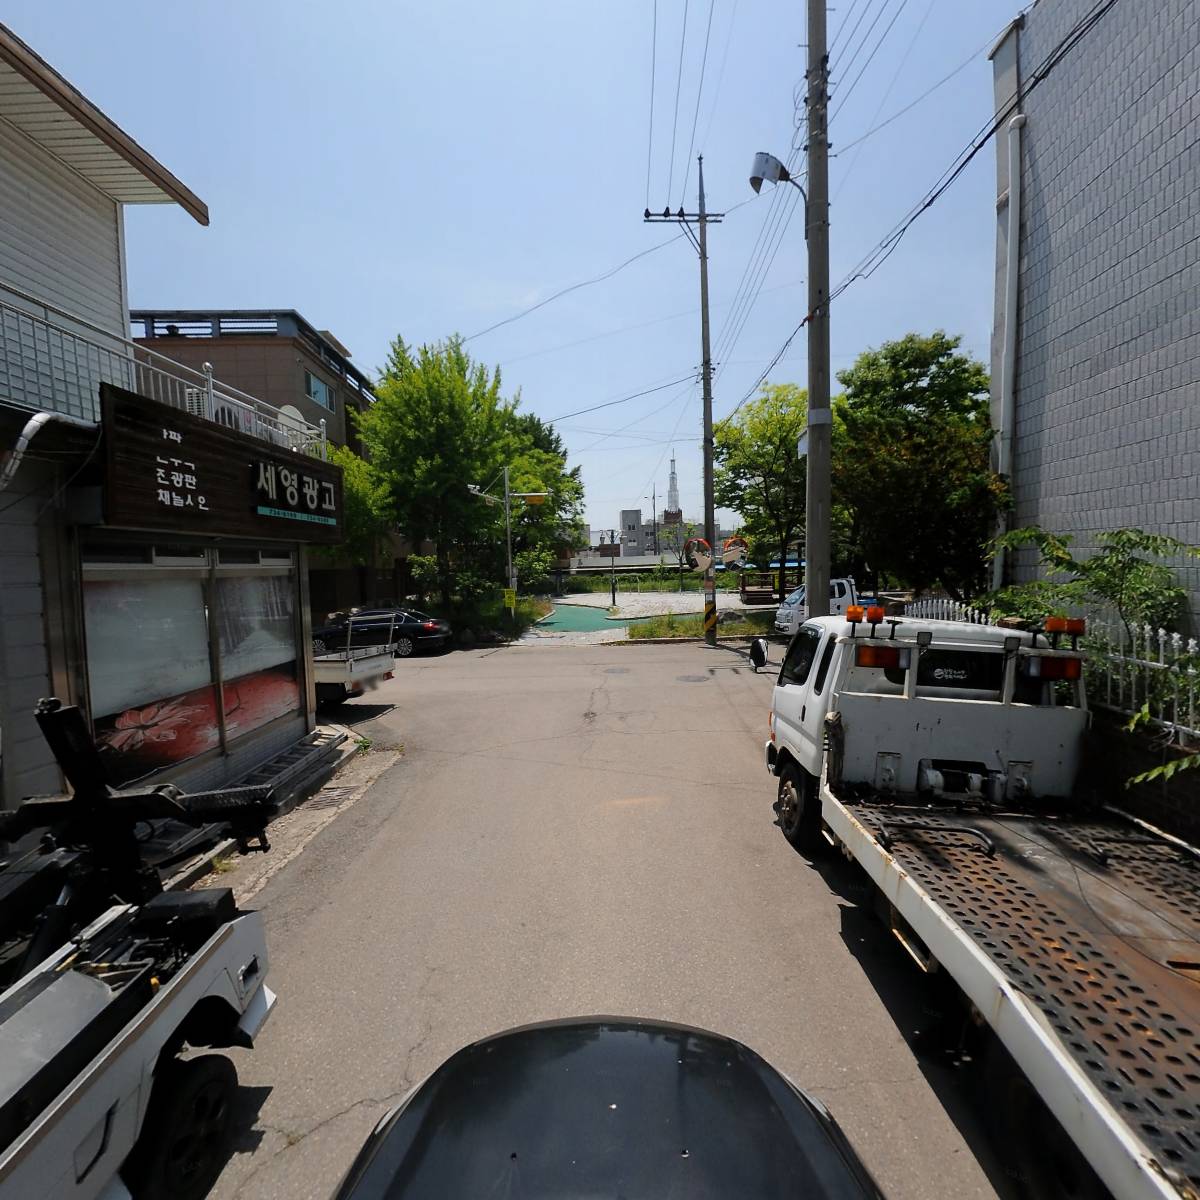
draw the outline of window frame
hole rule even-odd
[[[801,626],[792,639],[780,668],[780,673],[777,681],[779,686],[805,686],[822,645],[822,636],[827,633],[821,626],[806,623]],[[803,677],[798,678],[788,672],[789,665],[794,650],[806,634],[809,638],[815,636],[811,655],[804,669]]]
[[[333,387],[318,375],[307,367],[304,367],[304,394],[310,400],[330,412],[336,411],[336,407]],[[314,394],[310,386],[310,381],[315,381],[325,391],[327,402]]]

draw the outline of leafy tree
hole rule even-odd
[[[983,365],[956,350],[962,339],[937,331],[928,336],[913,334],[860,354],[853,367],[837,375],[846,392],[835,403],[833,474],[835,499],[850,515],[850,535],[872,566],[919,590],[939,582],[952,596],[965,600],[983,587],[987,545],[1001,507],[1007,503],[1007,486],[990,468],[989,380]]]
[[[384,542],[395,529],[395,520],[388,486],[370,464],[347,447],[332,447],[329,459],[343,470],[343,488],[344,540],[339,546],[322,548],[327,557],[336,558],[346,555],[357,565],[374,566]]]
[[[434,547],[438,589],[443,605],[450,604],[452,592],[474,587],[474,578],[501,581],[504,573],[505,535],[503,506],[487,504],[469,490],[470,483],[493,493],[507,464],[512,492],[549,492],[548,501],[537,507],[512,504],[514,552],[558,545],[581,527],[582,487],[577,471],[568,472],[561,442],[552,427],[531,414],[517,413],[519,398],[503,398],[499,371],[473,362],[458,338],[412,350],[398,337],[392,346],[376,392],[377,400],[359,420],[362,438],[371,466],[386,487],[398,528],[414,545],[428,540]]]
[[[776,548],[781,564],[787,561],[789,546],[800,536],[804,528],[806,479],[805,463],[797,458],[797,441],[807,422],[807,392],[793,384],[764,385],[760,395],[743,406],[734,418],[720,422],[715,430],[714,455],[715,459],[714,494],[718,506],[736,511],[742,518],[745,534],[756,546],[766,543]],[[780,570],[780,600],[784,599],[786,571]]]
[[[1172,628],[1181,618],[1187,596],[1170,567],[1157,560],[1181,556],[1200,557],[1200,549],[1165,535],[1129,528],[1103,532],[1096,537],[1097,549],[1087,558],[1078,558],[1071,552],[1072,535],[1052,533],[1036,526],[1011,531],[996,540],[996,548],[1017,549],[1030,546],[1037,550],[1041,567],[1054,578],[1036,580],[1002,589],[984,598],[991,612],[1037,618],[1094,603],[1114,610],[1131,638],[1133,624],[1147,623],[1156,627]]]

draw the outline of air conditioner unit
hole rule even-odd
[[[186,387],[184,393],[185,409],[189,414],[203,418],[207,416],[207,393],[205,388]]]

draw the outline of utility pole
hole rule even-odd
[[[710,549],[709,564],[704,573],[704,591],[705,599],[703,625],[706,644],[715,647],[717,620],[715,578],[715,514],[713,478],[712,365],[711,361],[708,289],[707,225],[721,222],[723,214],[709,214],[706,209],[703,176],[703,155],[698,157],[699,201],[697,214],[687,214],[682,207],[673,215],[667,207],[661,215],[652,215],[647,208],[643,219],[650,223],[672,221],[680,224],[698,252],[700,264],[702,362],[705,537]],[[698,237],[691,232],[690,224],[698,225]]]
[[[611,605],[615,609],[616,603],[615,563],[617,544],[615,530],[609,530],[610,549]]]
[[[808,124],[807,164],[808,180],[808,439],[806,496],[805,581],[808,616],[829,615],[831,516],[831,449],[829,284],[828,100],[828,59],[826,47],[826,0],[808,0],[807,120]]]
[[[509,478],[509,468],[506,464],[503,470],[504,484],[504,500],[506,531],[507,561],[507,584],[508,588],[515,590],[517,586],[513,565],[512,550],[511,519],[511,498]]]
[[[654,553],[657,557],[660,552],[659,545],[657,515],[656,483],[652,486],[652,515],[654,546]]]

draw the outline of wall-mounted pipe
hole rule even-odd
[[[10,485],[15,476],[30,443],[41,429],[51,421],[59,421],[95,432],[99,428],[95,423],[58,413],[44,411],[33,415],[25,424],[7,460],[0,470],[0,493],[4,492]]]
[[[1021,186],[1021,133],[1026,121],[1025,115],[1018,113],[1008,121],[1008,196],[1005,279],[1004,334],[1001,365],[997,468],[999,474],[1011,483],[1015,416],[1015,376],[1017,344],[1020,248]],[[992,588],[997,589],[1003,585],[1005,553],[1001,548],[993,558]],[[1007,526],[1007,518],[1003,515],[998,523],[997,534],[1002,534]]]

